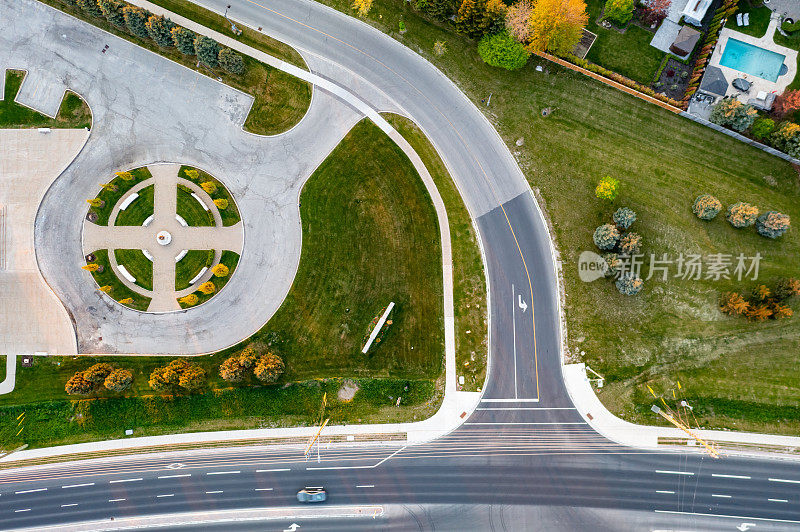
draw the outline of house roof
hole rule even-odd
[[[689,0],[689,1],[683,11],[683,15],[689,18],[699,21],[705,16],[706,12],[711,4],[713,0]]]
[[[683,56],[691,53],[700,37],[701,36],[700,32],[688,26],[683,26],[670,47],[670,51],[680,56]]]
[[[701,82],[699,89],[709,93],[715,94],[721,96],[725,96],[727,92],[729,85],[722,72],[718,67],[712,66],[708,66]]]

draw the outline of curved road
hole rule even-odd
[[[574,408],[562,384],[556,278],[549,237],[524,177],[503,142],[476,108],[452,84],[425,61],[376,30],[314,2],[299,0],[276,0],[264,6],[241,0],[234,4],[230,15],[285,40],[305,53],[318,55],[341,65],[342,83],[355,74],[378,88],[423,127],[444,158],[478,224],[487,261],[491,298],[492,335],[490,376],[482,403],[461,428],[434,442],[409,448],[337,446],[320,449],[321,462],[305,462],[299,449],[212,450],[50,466],[0,473],[0,515],[4,528],[41,527],[50,524],[162,513],[294,505],[294,491],[307,484],[328,486],[332,505],[385,505],[387,512],[374,520],[296,520],[301,530],[338,528],[545,530],[701,529],[706,530],[787,530],[800,528],[800,467],[796,463],[737,458],[714,460],[698,454],[644,452],[614,445],[593,432]],[[227,0],[200,0],[201,4],[224,10]],[[266,529],[284,529],[290,522],[280,520]],[[529,307],[525,310],[519,306],[520,297]],[[250,529],[240,524],[227,528]]]

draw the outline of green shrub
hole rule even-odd
[[[596,197],[602,200],[612,201],[618,196],[620,184],[618,180],[609,176],[604,176],[598,183],[595,190]]]
[[[151,15],[146,22],[146,26],[149,36],[161,47],[165,48],[174,46],[171,31],[175,26],[173,22],[161,16]]]
[[[605,274],[606,277],[612,277],[618,273],[620,268],[622,265],[622,261],[617,253],[607,253],[603,255],[603,259],[605,260],[607,267]]]
[[[478,44],[478,52],[484,62],[491,66],[503,68],[509,70],[516,70],[524,67],[528,60],[530,54],[523,45],[506,32],[499,33],[485,36]]]
[[[620,25],[624,25],[631,19],[634,8],[634,0],[607,0],[605,5],[604,18],[608,19]]]
[[[242,56],[228,48],[224,48],[219,51],[218,58],[220,66],[227,71],[233,74],[240,75],[244,73],[245,67]]]
[[[123,8],[125,5],[121,0],[98,0],[98,4],[105,18],[113,25],[119,28],[125,27],[125,21],[123,13]]]
[[[88,15],[92,17],[99,18],[104,18],[104,15],[96,0],[77,0],[77,5]]]
[[[194,42],[196,37],[193,31],[177,26],[171,29],[171,33],[174,45],[180,52],[186,55],[195,55],[195,49]]]
[[[741,202],[729,206],[727,211],[726,218],[735,228],[743,228],[751,226],[755,223],[758,216],[759,211],[757,207],[747,203]]]
[[[755,139],[760,140],[766,137],[774,131],[775,127],[775,122],[769,118],[762,117],[755,120],[751,128],[751,134]]]
[[[622,207],[613,213],[613,219],[615,223],[620,229],[625,230],[627,229],[636,221],[637,217],[636,213],[631,209],[627,207]]]
[[[615,284],[620,293],[630,296],[638,294],[641,290],[644,283],[642,279],[629,272],[621,275],[617,280]]]
[[[709,194],[702,194],[696,198],[692,208],[695,215],[702,220],[711,220],[715,218],[722,209],[722,203],[716,198]]]
[[[756,222],[756,231],[763,236],[774,239],[784,234],[790,228],[790,218],[788,215],[775,211],[769,211],[759,216]]]
[[[109,374],[104,380],[103,384],[106,389],[119,392],[123,391],[130,387],[133,379],[133,375],[132,372],[126,369],[116,369]]]
[[[130,5],[126,5],[123,9],[123,14],[126,26],[131,33],[141,38],[149,38],[149,34],[147,28],[146,23],[150,13],[144,9]]]
[[[201,35],[196,38],[194,42],[195,53],[200,61],[207,66],[211,68],[214,68],[218,66],[219,44],[213,39]]]
[[[614,249],[619,241],[620,237],[620,233],[616,226],[612,224],[605,224],[596,228],[593,237],[593,241],[598,248],[606,251]]]
[[[713,107],[710,116],[710,121],[716,124],[728,127],[738,132],[742,132],[748,129],[753,123],[757,115],[757,111],[753,106],[744,104],[735,98],[722,100]]]
[[[281,357],[272,353],[267,353],[258,359],[254,369],[254,374],[257,379],[268,384],[276,382],[280,376],[284,371],[285,366]]]
[[[789,21],[784,20],[781,25],[782,30],[787,33],[792,33],[800,30],[800,20],[792,22],[787,22]]]
[[[770,137],[773,145],[793,157],[800,158],[800,125],[790,122],[783,122],[780,126]]]
[[[107,363],[98,363],[91,366],[82,373],[85,380],[92,383],[94,386],[98,386],[104,382],[104,381],[114,370],[113,366]]]

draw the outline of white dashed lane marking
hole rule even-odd
[[[121,483],[132,482],[141,481],[144,479],[142,478],[133,478],[131,479],[122,479],[109,481],[109,483],[113,484],[114,483]]]

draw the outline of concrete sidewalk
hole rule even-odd
[[[632,447],[654,449],[659,447],[658,438],[675,438],[686,439],[690,437],[684,432],[675,427],[662,427],[633,424],[618,418],[606,409],[597,396],[586,375],[585,364],[584,363],[563,365],[563,375],[566,388],[575,406],[586,421],[595,431],[612,441]],[[715,430],[693,430],[702,438],[710,442],[719,443],[741,444],[747,446],[761,446],[795,448],[800,449],[800,437]],[[701,445],[686,447],[704,452]],[[770,449],[765,449],[757,454],[765,454]]]

